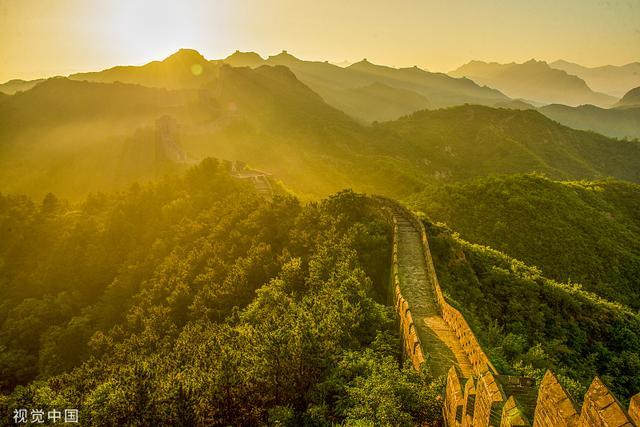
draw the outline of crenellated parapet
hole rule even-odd
[[[601,378],[595,377],[584,398],[582,409],[578,423],[578,427],[598,426],[607,427],[611,426],[620,427],[634,427],[635,424],[618,401],[600,379]]]
[[[577,425],[580,416],[573,401],[568,393],[560,383],[557,378],[551,371],[547,371],[541,383],[538,391],[538,395],[533,424],[535,426],[546,426],[569,427]]]

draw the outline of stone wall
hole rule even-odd
[[[423,223],[416,217],[412,213],[411,217],[420,231],[424,254],[429,277],[433,286],[441,315],[455,333],[470,361],[475,375],[479,377],[487,371],[491,371],[494,374],[498,374],[498,372],[487,357],[470,327],[462,314],[448,303],[444,297],[435,269],[429,246],[426,230]]]
[[[460,378],[454,365],[448,372],[444,399],[443,414],[445,425],[459,427],[473,426],[481,427],[490,426],[501,427],[520,426],[551,427],[629,427],[640,426],[640,392],[632,398],[627,412],[599,378],[594,379],[586,395],[580,413],[569,395],[552,372],[548,370],[539,387],[535,401],[535,410],[522,411],[517,395],[518,391],[510,384],[501,385],[500,381],[514,382],[515,377],[501,376],[489,360],[462,314],[446,302],[436,274],[424,225],[414,214],[396,202],[376,196],[393,227],[392,284],[395,295],[395,307],[398,314],[405,356],[409,357],[416,369],[425,361],[424,356],[408,304],[401,294],[398,272],[398,227],[390,208],[405,210],[416,228],[420,230],[428,274],[431,279],[441,315],[455,333],[472,365],[474,374],[473,378]],[[523,408],[534,408],[534,393],[529,404]],[[506,395],[504,390],[511,390],[516,396]],[[527,418],[524,413],[533,414],[533,419]],[[532,380],[523,378],[523,384]]]
[[[402,209],[407,215],[416,229],[420,231],[428,277],[433,287],[440,313],[443,318],[449,325],[455,333],[470,361],[473,367],[475,375],[479,376],[489,369],[494,374],[499,374],[482,349],[473,332],[461,313],[449,304],[444,297],[441,287],[438,280],[430,250],[426,230],[423,223],[417,217],[413,212],[393,201],[381,197],[377,198],[385,205],[392,205],[397,209]],[[394,239],[394,255],[396,252],[397,243]]]
[[[399,325],[403,348],[403,353],[412,363],[415,369],[420,369],[420,365],[425,362],[425,358],[415,324],[408,303],[402,295],[400,286],[398,256],[398,225],[396,220],[390,211],[384,207],[384,212],[393,227],[392,272],[392,286],[394,298],[394,305],[399,321]]]

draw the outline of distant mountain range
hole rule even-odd
[[[591,105],[585,105],[574,107],[558,104],[546,105],[538,109],[541,113],[552,119],[572,128],[597,132],[609,136],[619,138],[640,138],[640,87],[630,91],[612,108],[605,109]]]
[[[6,82],[0,85],[0,93],[11,95],[15,93],[20,91],[24,91],[30,89],[38,83],[44,80],[44,79],[29,80],[15,79]]]
[[[605,109],[590,105],[584,105],[576,107],[570,107],[565,105],[555,104],[539,107],[539,111],[546,116],[558,122],[575,129],[588,130],[612,137],[623,138],[640,138],[640,106],[633,108],[615,108]]]
[[[416,67],[399,69],[370,63],[366,59],[343,68],[326,62],[307,61],[301,60],[284,51],[279,54],[263,59],[257,53],[237,51],[222,61],[236,67],[244,66],[255,67],[262,65],[285,65],[304,83],[320,95],[331,105],[362,121],[389,120],[416,111],[416,106],[420,108],[439,108],[469,103],[492,106],[497,103],[509,101],[508,97],[494,89],[480,86],[468,79],[462,78],[453,78],[442,73],[432,73]]]
[[[551,104],[556,103],[574,106],[585,104],[591,104],[603,107],[609,107],[617,101],[615,97],[601,93],[595,92],[580,78],[564,71],[552,68],[544,61],[531,60],[520,64],[516,63],[503,64],[478,61],[471,61],[448,74],[454,77],[466,77],[480,84],[489,86],[498,89],[510,97],[527,100],[540,104]]]
[[[636,87],[625,94],[616,105],[616,107],[621,108],[640,107],[640,87]]]
[[[343,67],[325,62],[303,61],[285,52],[264,59],[254,52],[237,52],[222,60],[209,61],[193,50],[183,49],[163,61],[154,61],[143,66],[119,66],[99,72],[70,74],[69,79],[99,82],[123,82],[140,84],[150,87],[159,87],[176,89],[195,88],[214,78],[219,67],[224,63],[237,67],[249,67],[254,68],[264,65],[282,65],[287,67],[304,83],[320,95],[331,105],[364,122],[391,120],[424,108],[438,108],[469,103],[489,106],[511,102],[509,98],[495,89],[480,86],[466,78],[453,78],[442,73],[431,73],[416,67],[399,69],[372,64],[365,60]],[[11,94],[32,87],[41,80],[33,81],[13,81],[0,85],[0,92]],[[183,67],[168,71],[182,74],[167,74],[162,70],[167,63],[188,64],[195,70]]]
[[[142,66],[118,66],[105,70],[97,72],[79,73],[70,75],[69,79],[74,80],[98,82],[119,82],[144,85],[143,86],[173,89],[192,89],[197,88],[217,78],[220,65],[204,58],[199,52],[189,49],[182,49],[162,61],[154,61]]]
[[[558,125],[534,110],[520,110],[471,105],[421,111],[393,121],[370,125],[356,121],[324,100],[289,69],[281,65],[261,65],[254,67],[233,67],[223,61],[208,61],[194,51],[183,50],[164,60],[137,67],[117,67],[104,71],[46,80],[25,91],[0,97],[0,191],[24,192],[41,196],[43,191],[55,191],[66,197],[114,188],[167,173],[171,169],[148,160],[157,148],[156,119],[170,115],[179,130],[179,149],[195,160],[209,156],[244,161],[260,169],[267,169],[300,194],[323,195],[347,187],[362,191],[401,196],[415,192],[434,182],[451,182],[492,174],[506,174],[538,171],[559,179],[582,179],[612,176],[640,183],[640,143],[620,141]],[[352,65],[344,80],[381,74],[383,81],[350,88],[366,99],[387,99],[401,94],[414,109],[431,100],[412,90],[386,85],[391,76],[405,76],[405,83],[438,78],[455,86],[461,83],[483,93],[480,87],[468,81],[433,75],[420,70],[396,70],[365,63]],[[298,67],[314,71],[327,69],[340,74],[333,66],[300,63]]]
[[[577,76],[584,80],[593,90],[615,96],[620,97],[632,88],[640,86],[640,62],[635,62],[621,66],[608,65],[591,68],[562,60],[558,60],[548,64],[553,68],[565,71],[569,74]]]

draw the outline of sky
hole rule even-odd
[[[589,66],[610,64],[619,65],[640,60],[640,0],[293,0],[0,0],[0,82],[15,78],[28,79],[103,69],[114,65],[141,64],[166,57],[182,47],[198,49],[208,59],[223,58],[236,50],[255,51],[266,57],[285,50],[303,59],[355,62],[363,58],[375,63],[396,66],[417,66],[433,71],[449,71],[473,59],[502,62],[522,62],[532,58],[549,61],[563,59]]]

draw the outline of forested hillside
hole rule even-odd
[[[439,110],[421,111],[392,122],[387,122],[373,127],[378,139],[390,140],[387,149],[423,165],[422,169],[432,178],[437,178],[441,181],[459,180],[494,174],[509,174],[537,171],[559,179],[594,178],[611,176],[636,182],[640,182],[640,144],[636,141],[618,141],[593,133],[577,131],[561,125],[532,110],[509,110],[469,105]]]
[[[440,417],[439,386],[427,374],[399,365],[399,350],[392,310],[383,304],[389,272],[390,228],[369,199],[347,191],[303,207],[293,196],[277,197],[271,204],[261,199],[249,185],[230,176],[226,167],[214,160],[206,160],[180,177],[165,179],[153,185],[135,186],[122,193],[92,196],[78,204],[69,204],[49,195],[40,203],[22,196],[0,195],[0,350],[1,405],[3,413],[14,407],[80,407],[80,418],[85,424],[173,425],[306,424],[321,425],[340,422],[406,425],[432,421]]]
[[[622,181],[558,182],[536,175],[517,175],[506,177],[489,177],[466,183],[430,188],[411,198],[412,204],[436,221],[443,221],[469,241],[490,246],[540,268],[546,276],[565,282],[570,281],[613,301],[618,301],[635,309],[640,309],[640,287],[638,280],[640,273],[640,186]]]
[[[607,109],[598,107],[591,105],[585,105],[574,107],[556,104],[552,104],[539,108],[539,111],[546,116],[565,125],[575,129],[588,130],[602,134],[611,137],[619,138],[636,139],[640,138],[640,106],[625,108],[613,108]]]
[[[488,247],[472,244],[458,237],[445,227],[429,223],[428,227],[431,247],[436,269],[448,301],[461,310],[500,373],[524,375],[535,378],[539,383],[547,369],[555,371],[576,401],[580,402],[593,377],[597,375],[609,386],[620,399],[627,399],[640,388],[640,315],[627,307],[606,301],[572,283],[560,283],[547,278],[538,270]]]

